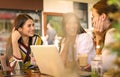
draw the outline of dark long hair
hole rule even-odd
[[[19,14],[15,19],[13,25],[13,29],[14,27],[17,31],[19,29],[17,28],[23,27],[23,26],[28,19],[32,19],[33,21],[33,18],[27,14]],[[11,35],[9,36],[6,46],[7,44],[6,49],[6,55],[8,58],[9,59],[13,54],[12,40]],[[18,41],[19,44],[22,40],[21,37]],[[29,45],[29,44],[28,43],[28,45]]]

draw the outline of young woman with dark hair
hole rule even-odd
[[[8,62],[9,64],[10,65],[6,64],[6,62],[2,60],[3,66],[3,70],[8,70],[7,67],[8,67],[12,68],[9,70],[14,69],[27,69],[29,68],[31,64],[31,60],[33,59],[33,56],[31,52],[30,45],[40,45],[42,44],[42,40],[40,36],[35,34],[34,29],[35,31],[34,25],[34,21],[32,17],[27,14],[19,14],[15,19],[13,24],[13,28],[10,36],[8,40],[6,48],[5,58]],[[22,62],[22,68],[18,66],[19,61],[20,62]]]

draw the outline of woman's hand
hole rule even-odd
[[[21,35],[19,31],[17,30],[14,29],[16,28],[13,28],[12,33],[12,42],[18,42],[19,38],[20,40]]]
[[[96,40],[94,41],[96,41],[96,45],[99,45],[100,41],[103,41],[104,39],[105,32],[105,28],[104,24],[105,26],[104,22],[105,22],[101,16],[93,22],[94,30],[94,32]]]
[[[16,31],[14,27],[12,31],[12,37],[11,35],[12,41],[13,53],[14,56],[20,59],[21,59],[21,55],[19,47],[18,40],[20,39],[21,35],[17,29]]]
[[[9,66],[8,67],[6,62],[7,60],[6,55],[1,55],[0,58],[1,64],[4,72],[5,71],[11,71],[12,70]]]
[[[94,32],[99,33],[103,32],[104,30],[104,22],[102,18],[103,17],[100,17],[93,22]]]
[[[88,64],[88,65],[83,68],[85,71],[91,71],[91,65]]]
[[[32,65],[36,65],[36,61],[34,55],[33,57],[33,53],[32,52],[29,56],[31,57],[31,62],[30,60],[31,64]]]

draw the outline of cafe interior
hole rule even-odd
[[[5,0],[1,0],[0,3],[0,77],[120,77],[120,0],[108,0],[108,4],[114,4],[117,6],[118,10],[117,12],[110,14],[107,15],[112,18],[113,22],[114,23],[110,23],[113,27],[115,30],[113,34],[109,32],[110,34],[108,38],[106,38],[107,34],[107,30],[103,32],[99,32],[98,35],[95,33],[95,29],[94,25],[93,20],[95,17],[92,12],[93,8],[93,7],[99,0],[10,0],[12,1]],[[19,69],[10,67],[11,69],[10,70],[4,69],[4,61],[8,68],[10,65],[9,61],[7,59],[3,59],[3,56],[7,56],[6,53],[7,41],[12,31],[14,20],[19,14],[26,14],[30,15],[33,19],[34,23],[34,32],[40,36],[42,40],[42,45],[31,45],[30,48],[32,54],[35,59],[34,60],[35,63],[32,63],[28,69],[21,68],[22,67],[24,67],[21,60],[16,59],[17,63],[17,67],[20,67]],[[63,38],[68,38],[66,34],[66,37],[65,37],[63,28],[64,14],[68,14],[70,13],[76,15],[81,27],[85,30],[86,34],[87,34],[85,38],[80,33],[82,41],[77,41],[78,43],[76,43],[76,38],[74,41],[75,43],[72,43],[72,38],[68,37],[69,38],[71,43],[63,44],[61,44],[63,39],[65,43],[66,42],[68,41]],[[68,61],[68,64],[66,61],[67,66],[66,68],[62,56],[61,48],[65,46],[69,48],[68,51],[68,55],[67,53],[67,49],[64,56],[67,56],[65,60]],[[88,53],[87,51],[88,50],[80,51],[86,47],[92,47],[93,45],[93,49],[89,49]],[[51,25],[54,30],[54,32],[49,32],[49,25]],[[107,46],[105,43],[105,39],[110,40],[112,41],[112,43],[110,42]],[[49,43],[48,39],[50,35],[53,40],[52,43]],[[112,39],[111,38],[112,34],[114,37],[114,43]],[[101,22],[99,22],[95,24],[97,24],[101,26]],[[81,46],[78,46],[77,45],[81,42]],[[69,58],[70,59],[73,59],[71,61],[69,64]],[[88,40],[87,35],[91,37]],[[73,51],[79,51],[78,53],[76,52],[70,52]],[[71,22],[73,21],[75,20],[71,18]],[[92,44],[89,44],[90,42],[92,39]],[[78,49],[74,49],[76,45]],[[77,57],[74,57],[76,53],[77,53]],[[68,16],[70,17],[66,20],[69,20],[71,16]],[[68,34],[70,30],[69,30],[65,32],[67,33],[68,31]],[[87,42],[82,42],[86,40],[87,38]],[[69,44],[76,44],[71,46]],[[96,53],[91,53],[94,51]],[[102,4],[101,6],[98,7],[102,7]],[[100,40],[98,39],[101,38]],[[72,56],[70,55],[73,54]],[[93,55],[88,55],[91,54]]]

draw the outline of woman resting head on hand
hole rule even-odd
[[[9,39],[8,38],[8,42],[7,44],[5,57],[8,61],[9,65],[6,65],[13,69],[24,69],[22,68],[26,69],[30,67],[28,66],[31,66],[31,64],[33,56],[31,52],[30,45],[40,45],[42,44],[42,40],[40,36],[35,34],[34,30],[35,32],[34,22],[33,18],[27,14],[19,14],[15,19],[13,24],[13,28]],[[22,67],[18,66],[19,61],[20,62],[22,63]],[[2,66],[4,67],[5,64]],[[4,63],[6,62],[2,62]]]

